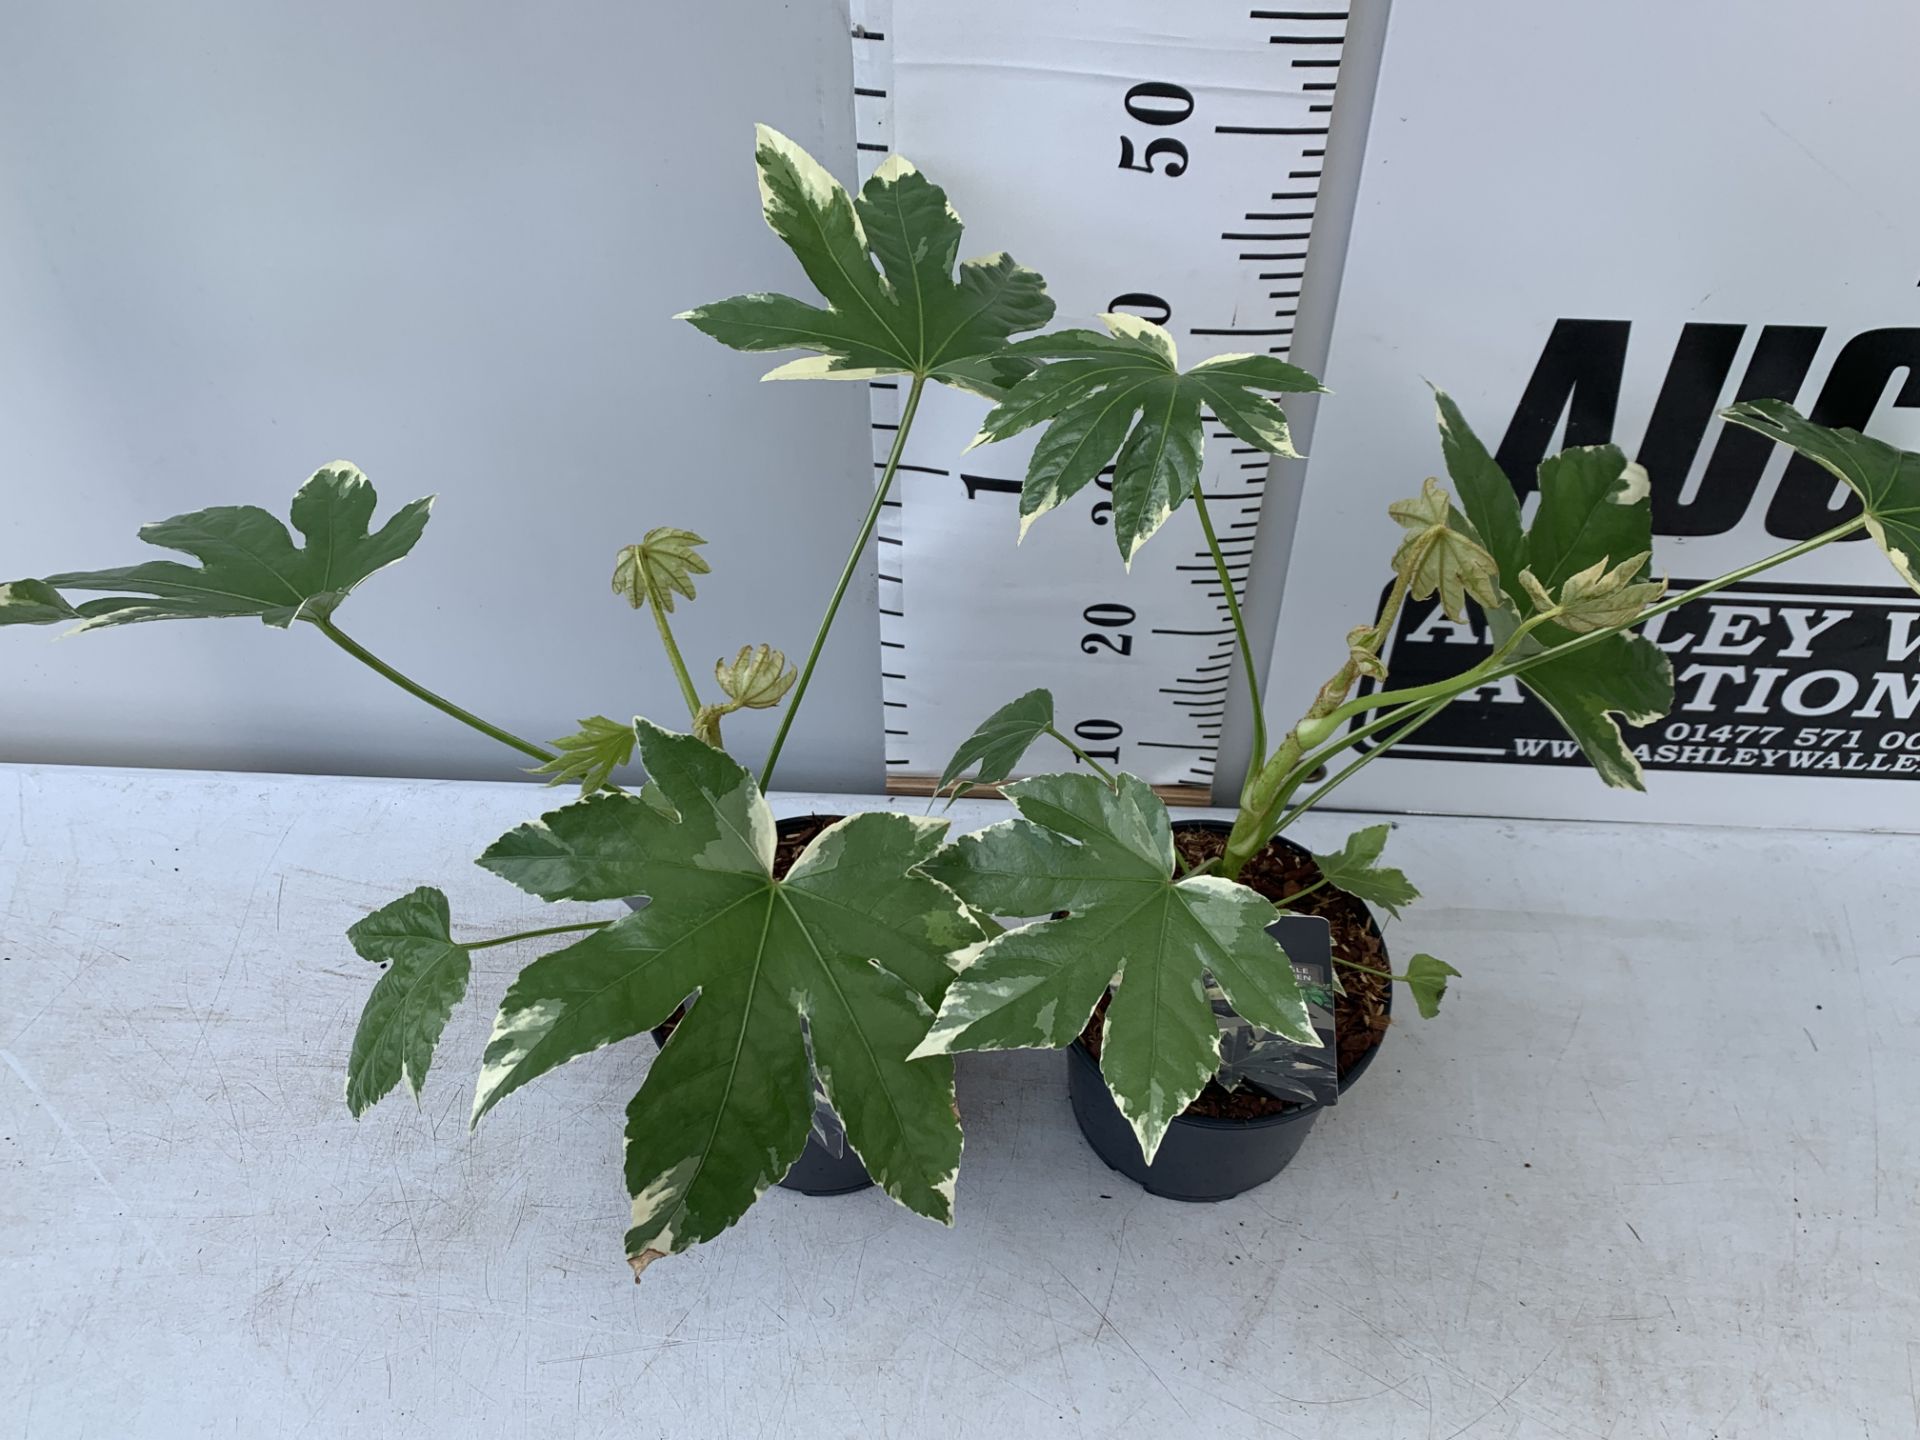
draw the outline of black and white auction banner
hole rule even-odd
[[[1344,0],[1290,0],[1286,10],[1142,0],[854,0],[856,128],[866,172],[896,150],[945,186],[967,227],[963,254],[1005,249],[1046,275],[1063,323],[1089,325],[1097,313],[1122,309],[1169,326],[1185,364],[1220,353],[1288,354],[1345,32]],[[958,744],[991,709],[1037,685],[1054,689],[1060,722],[1091,753],[1157,783],[1210,784],[1234,652],[1223,594],[1190,505],[1123,571],[1102,491],[1093,487],[1041,520],[1017,548],[1016,497],[1034,435],[964,453],[987,406],[971,397],[937,390],[924,399],[881,536],[880,591],[889,778],[936,776]],[[1238,584],[1243,585],[1269,462],[1215,426],[1208,443],[1204,484]],[[875,385],[875,466],[893,443],[901,393]]]
[[[1814,9],[1773,0],[1678,5],[1662,0],[1565,7],[1522,0],[1393,6],[1331,349],[1273,659],[1276,707],[1294,715],[1343,656],[1342,635],[1375,613],[1398,532],[1384,509],[1442,469],[1427,381],[1445,387],[1523,490],[1540,458],[1565,443],[1617,442],[1651,474],[1657,569],[1679,589],[1827,529],[1848,513],[1830,476],[1713,417],[1739,398],[1786,397],[1819,422],[1854,427],[1920,449],[1920,187],[1913,184],[1912,137],[1920,127],[1920,8],[1906,0],[1850,0]],[[1866,539],[1828,548],[1666,617],[1653,633],[1674,664],[1678,703],[1669,719],[1632,732],[1650,795],[1604,789],[1539,705],[1509,685],[1456,706],[1341,791],[1342,805],[1489,814],[1913,828],[1920,810],[1920,602]],[[1389,644],[1394,684],[1417,684],[1470,663],[1486,637],[1414,606]]]

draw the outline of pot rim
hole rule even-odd
[[[1306,1119],[1316,1112],[1328,1108],[1326,1102],[1289,1102],[1293,1108],[1275,1114],[1244,1120],[1189,1115],[1184,1112],[1174,1117],[1170,1124],[1201,1130],[1236,1133],[1280,1127]],[[1075,1063],[1087,1067],[1101,1086],[1106,1088],[1106,1082],[1097,1060],[1077,1037],[1066,1048]]]

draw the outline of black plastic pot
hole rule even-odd
[[[846,1194],[872,1187],[874,1182],[850,1144],[845,1145],[842,1154],[836,1157],[810,1132],[801,1155],[778,1183],[780,1187],[815,1196]],[[783,835],[794,829],[842,817],[809,815],[777,821],[777,831]],[[651,1033],[657,1045],[664,1047],[673,1029],[670,1023],[655,1028]],[[638,897],[626,901],[635,910],[646,902]]]
[[[1275,1178],[1299,1150],[1324,1106],[1307,1104],[1255,1120],[1225,1120],[1183,1114],[1173,1120],[1151,1164],[1147,1163],[1137,1139],[1115,1102],[1092,1055],[1077,1039],[1067,1050],[1069,1096],[1078,1126],[1095,1153],[1112,1169],[1141,1185],[1151,1194],[1188,1202],[1212,1202],[1230,1198]],[[1376,1045],[1339,1079],[1343,1095],[1371,1065],[1381,1046]],[[1220,821],[1196,820],[1177,822],[1174,829],[1200,829],[1225,834],[1231,827]],[[1304,849],[1281,837],[1271,843],[1304,855]],[[1378,929],[1369,912],[1367,923],[1377,937]]]

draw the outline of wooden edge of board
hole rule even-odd
[[[1153,789],[1169,807],[1211,807],[1214,803],[1209,789],[1193,785],[1154,785]],[[935,793],[936,779],[930,776],[891,776],[887,777],[885,794],[928,798]],[[980,785],[967,790],[965,798],[999,798],[1001,793],[997,785]]]

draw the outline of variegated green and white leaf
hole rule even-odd
[[[1745,401],[1723,412],[1723,418],[1787,445],[1845,483],[1862,502],[1869,533],[1909,586],[1920,592],[1920,454],[1904,451],[1850,429],[1832,429],[1809,421],[1783,400]]]
[[[1039,364],[986,418],[974,444],[999,441],[1042,423],[1049,425],[1034,449],[1021,495],[1021,535],[1037,518],[1079,492],[1110,464],[1114,466],[1114,535],[1126,562],[1188,496],[1199,478],[1204,437],[1202,408],[1245,442],[1271,454],[1293,455],[1285,415],[1267,394],[1320,390],[1320,384],[1306,372],[1270,356],[1228,355],[1208,359],[1181,373],[1173,337],[1161,327],[1127,314],[1101,315],[1108,333],[1076,328],[1017,342],[1006,353]]]
[[[694,737],[665,731],[641,720],[638,745],[650,782],[641,796],[593,796],[502,837],[481,863],[545,898],[651,897],[647,906],[526,967],[502,1001],[475,1098],[474,1120],[519,1087],[569,1060],[655,1027],[686,1001],[691,1003],[628,1109],[626,1168],[634,1209],[626,1247],[635,1271],[729,1227],[799,1156],[811,1122],[814,1070],[855,1151],[887,1194],[918,1213],[950,1223],[960,1144],[949,1060],[908,1061],[952,975],[946,956],[978,941],[982,933],[953,894],[916,869],[937,849],[945,823],[897,813],[869,813],[838,822],[815,838],[782,880],[773,878],[775,821],[751,776],[731,758]]]
[[[950,843],[924,868],[981,911],[1007,917],[1069,912],[1012,929],[968,951],[918,1055],[1066,1045],[1078,1035],[1101,997],[1113,987],[1101,1050],[1102,1073],[1150,1161],[1170,1123],[1200,1092],[1220,1064],[1218,1029],[1204,987],[1209,974],[1241,1015],[1307,1046],[1319,1044],[1287,957],[1267,931],[1275,908],[1252,890],[1214,875],[1175,879],[1171,828],[1164,805],[1145,782],[1123,773],[1114,789],[1089,775],[1056,774],[1014,782],[1005,788],[1021,816]]]
[[[1568,581],[1600,567],[1624,586],[1654,584],[1644,576],[1652,545],[1649,487],[1645,471],[1613,446],[1576,447],[1549,458],[1538,467],[1541,500],[1532,525],[1522,531],[1519,503],[1513,487],[1446,393],[1436,392],[1443,450],[1467,523],[1497,564],[1506,603],[1486,608],[1495,641],[1506,641],[1523,618],[1539,614]],[[1545,703],[1607,785],[1644,790],[1644,776],[1621,731],[1620,720],[1640,726],[1668,714],[1674,696],[1672,668],[1667,656],[1643,636],[1628,630],[1517,673],[1519,681]],[[1522,643],[1522,656],[1577,632],[1579,620],[1567,627],[1549,622]],[[1628,573],[1616,568],[1636,555],[1642,562]]]
[[[0,624],[52,624],[77,618],[76,632],[123,624],[170,619],[254,617],[282,629],[297,619],[323,622],[366,577],[406,556],[423,532],[432,503],[431,496],[403,506],[377,532],[368,530],[378,500],[372,484],[348,462],[337,462],[316,472],[295,494],[290,517],[306,543],[296,547],[284,523],[254,505],[213,507],[142,526],[138,536],[148,543],[196,557],[198,567],[165,560],[106,570],[68,572],[0,585]],[[64,590],[110,592],[75,604],[59,592]]]
[[[373,912],[349,928],[348,937],[356,952],[370,962],[388,965],[367,999],[352,1044],[348,1065],[346,1099],[355,1118],[405,1080],[416,1097],[420,1094],[434,1050],[453,1008],[466,993],[471,968],[468,950],[451,940],[448,902],[440,890],[423,886]]]
[[[800,146],[767,126],[756,128],[756,155],[764,218],[794,254],[826,305],[820,306],[779,294],[741,295],[688,311],[680,317],[730,347],[750,351],[806,350],[813,354],[770,371],[768,379],[861,379],[887,374],[923,376],[996,399],[1028,370],[1028,364],[1001,353],[1010,336],[1045,325],[1055,308],[1038,273],[999,253],[956,263],[963,225],[943,192],[900,155],[887,158],[854,198]]]

